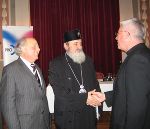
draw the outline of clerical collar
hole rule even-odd
[[[145,44],[144,43],[140,43],[136,45],[126,52],[127,55],[129,55],[138,49],[142,47],[145,47]]]

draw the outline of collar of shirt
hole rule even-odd
[[[31,63],[25,59],[21,57],[20,56],[21,59],[30,70],[33,74],[33,68],[31,67]]]

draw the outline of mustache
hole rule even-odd
[[[82,52],[84,50],[80,49],[75,50],[78,52]]]

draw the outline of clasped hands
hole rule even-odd
[[[99,106],[101,106],[101,104],[104,100],[105,102],[105,94],[100,92],[96,92],[95,88],[94,90],[88,92],[88,97],[86,103],[86,104],[94,107]]]

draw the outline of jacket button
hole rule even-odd
[[[41,113],[43,114],[44,113],[44,109]]]

